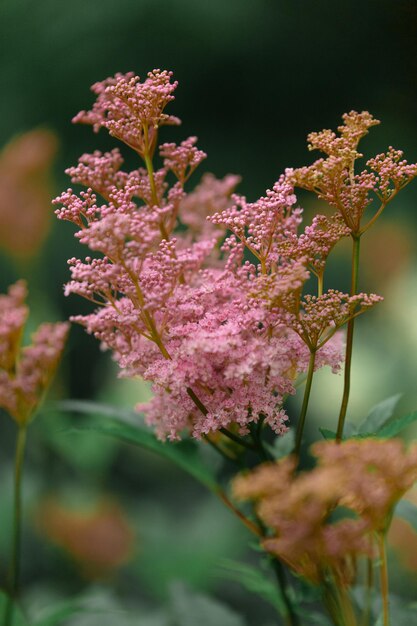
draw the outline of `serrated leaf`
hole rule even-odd
[[[87,425],[72,428],[66,432],[76,433],[93,432],[112,437],[124,442],[132,444],[153,452],[173,462],[211,490],[217,492],[219,488],[214,472],[202,460],[198,444],[190,440],[172,443],[159,441],[152,432],[143,426],[132,424],[133,413],[123,410],[114,409],[112,414],[117,417],[109,417],[112,412],[111,407],[89,402],[67,401],[65,405],[67,409],[83,413],[97,414],[101,410],[104,417],[102,420],[95,420]],[[129,422],[124,418],[129,417]]]
[[[413,530],[417,532],[417,506],[411,502],[404,499],[399,501],[395,508],[394,515],[399,517],[403,519],[409,523],[413,529]]]
[[[259,596],[274,607],[280,614],[285,616],[287,612],[285,604],[275,582],[270,579],[258,568],[253,567],[247,564],[228,559],[223,559],[220,564],[223,571],[223,575],[232,580],[237,582],[250,592]]]
[[[396,419],[391,422],[385,426],[378,432],[377,436],[380,438],[390,438],[394,437],[411,424],[417,420],[417,411],[414,412]]]
[[[21,610],[4,592],[0,591],[0,619],[2,624],[7,612],[10,611],[11,617],[9,622],[10,626],[29,626],[29,622],[25,618]]]
[[[245,619],[227,606],[213,598],[203,594],[193,592],[186,587],[181,583],[176,583],[171,586],[171,608],[174,619],[175,626],[246,626]]]
[[[402,395],[403,394],[396,394],[384,400],[373,407],[366,418],[361,422],[358,428],[358,432],[362,434],[365,433],[377,433],[387,422],[393,415],[396,407]]]

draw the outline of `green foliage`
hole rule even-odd
[[[378,432],[377,436],[383,438],[391,438],[396,436],[399,434],[407,427],[417,420],[417,411],[414,412],[401,417],[394,420],[385,426]]]
[[[164,503],[158,504],[149,500],[138,502],[137,510],[131,516],[137,520],[138,548],[138,555],[131,567],[137,577],[139,586],[162,602],[166,599],[166,591],[173,580],[180,579],[203,590],[208,590],[217,584],[216,576],[218,563],[223,558],[240,558],[249,534],[245,528],[219,500],[209,496],[193,501],[192,509],[187,508],[172,514]]]
[[[171,586],[171,613],[173,617],[173,626],[246,626],[246,621],[231,609],[225,605],[203,594],[192,592],[185,587],[182,583],[177,583]]]
[[[46,611],[46,615],[37,620],[36,621],[33,626],[59,626],[65,622],[69,618],[76,614],[84,612],[87,610],[80,605],[79,601],[68,601],[70,602],[65,602],[58,606]]]
[[[265,601],[269,603],[282,615],[286,615],[286,610],[285,605],[276,583],[258,567],[253,566],[232,560],[224,559],[220,562],[224,576],[237,582],[250,592],[262,597]]]
[[[407,427],[417,420],[417,411],[395,419],[392,419],[395,409],[402,394],[397,394],[384,400],[373,407],[367,417],[357,427],[348,421],[345,425],[343,439],[375,437],[384,439],[396,437]],[[327,440],[335,439],[336,433],[329,429],[323,428],[319,428],[320,433]]]
[[[18,606],[14,603],[12,603],[10,609],[8,607],[9,603],[12,602],[9,598],[4,592],[0,591],[0,619],[2,620],[0,623],[4,623],[3,620],[5,615],[8,610],[11,610],[11,617],[10,626],[29,626],[29,622],[25,618],[22,612]]]
[[[396,394],[384,400],[373,407],[367,417],[358,425],[358,434],[372,433],[380,431],[385,425],[389,419],[393,416],[395,409],[400,399],[402,394]]]
[[[199,444],[190,440],[173,443],[169,442],[164,443],[156,439],[153,433],[143,426],[132,423],[133,419],[138,420],[137,415],[132,412],[92,402],[68,401],[60,405],[70,410],[95,415],[101,414],[100,420],[90,422],[85,426],[73,428],[68,432],[81,433],[92,432],[112,437],[119,440],[151,451],[171,461],[191,475],[198,481],[215,493],[220,489],[215,475],[211,468],[204,462]]]

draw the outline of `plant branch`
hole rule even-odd
[[[336,437],[337,442],[341,441],[343,434],[344,425],[350,392],[352,355],[354,327],[355,318],[353,317],[348,321],[346,344],[344,375],[344,386],[341,406],[339,416]],[[359,256],[360,256],[360,236],[352,235],[353,242],[352,259],[351,288],[350,295],[352,296],[356,294],[358,286]]]
[[[389,609],[389,583],[387,559],[386,548],[386,542],[385,533],[378,533],[378,542],[380,561],[381,592],[383,604],[383,626],[390,626]]]
[[[297,425],[296,438],[294,451],[299,456],[303,434],[307,412],[308,407],[314,372],[316,349],[311,349],[305,389],[301,411]]]

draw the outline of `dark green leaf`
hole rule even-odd
[[[358,432],[362,434],[367,433],[377,433],[393,415],[396,407],[400,399],[402,394],[396,394],[384,400],[373,407],[367,417],[359,424]]]
[[[320,426],[319,430],[323,437],[327,440],[331,440],[336,438],[336,434],[335,432],[325,428],[321,428]]]
[[[411,502],[407,500],[400,500],[395,508],[394,515],[399,516],[410,524],[413,530],[417,532],[417,506]]]
[[[133,424],[132,420],[135,414],[124,410],[120,411],[107,406],[98,405],[94,403],[82,402],[65,402],[66,409],[97,415],[98,411],[102,408],[103,420],[96,419],[85,426],[70,429],[68,432],[80,433],[85,432],[93,432],[112,437],[117,439],[143,448],[153,452],[173,462],[211,490],[218,491],[219,487],[214,472],[202,461],[199,446],[196,442],[189,440],[174,443],[158,441],[153,433],[144,426]],[[109,417],[112,415],[117,417]]]

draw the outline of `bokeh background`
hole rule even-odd
[[[220,177],[230,172],[242,175],[241,192],[254,200],[273,184],[285,167],[307,165],[313,157],[306,151],[306,133],[326,127],[335,128],[343,111],[367,109],[383,122],[363,142],[362,149],[368,157],[391,146],[403,148],[409,161],[417,161],[417,4],[416,0],[70,0],[1,0],[0,5],[0,224],[0,291],[19,277],[29,281],[32,328],[40,321],[62,319],[88,309],[77,297],[64,299],[62,285],[68,279],[67,258],[82,254],[69,225],[55,220],[49,199],[70,185],[63,170],[76,162],[81,152],[114,147],[114,142],[103,134],[94,135],[89,127],[71,125],[72,116],[92,103],[89,85],[117,72],[132,70],[142,76],[153,67],[172,69],[180,84],[171,111],[183,120],[182,127],[163,129],[163,140],[178,141],[194,133],[209,156],[193,180],[208,170]],[[169,592],[175,580],[185,581],[193,590],[209,591],[246,616],[247,624],[267,622],[272,610],[242,592],[237,584],[223,582],[220,559],[245,559],[246,534],[234,519],[187,477],[159,459],[96,437],[68,435],[67,429],[77,418],[48,405],[32,428],[25,481],[26,524],[24,577],[29,596],[40,602],[83,592],[94,594],[110,610],[134,601],[150,611],[146,624],[164,624],[165,614],[152,612],[155,607],[168,607],[170,596],[189,592]],[[403,393],[399,410],[403,412],[417,407],[417,326],[416,217],[417,185],[412,185],[397,198],[364,241],[360,288],[383,294],[387,300],[358,324],[350,419],[360,420],[374,403],[394,393]],[[74,327],[52,397],[93,399],[129,408],[149,392],[139,382],[120,381],[110,359],[84,331]],[[6,415],[0,415],[0,573],[3,580],[9,547],[11,480],[14,427]],[[322,371],[314,384],[309,435],[316,438],[318,424],[332,427],[341,392],[341,378]],[[328,282],[345,289],[348,284],[349,250],[341,247]],[[319,207],[313,197],[299,194],[308,221]],[[104,615],[86,618],[85,624],[105,623]],[[289,410],[296,416],[297,399]]]

